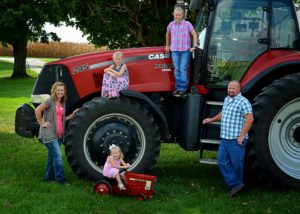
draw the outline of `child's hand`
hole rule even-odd
[[[128,162],[126,165],[127,169],[128,168],[131,166]]]
[[[110,72],[111,72],[111,68],[108,68],[104,69],[104,71],[105,73]]]

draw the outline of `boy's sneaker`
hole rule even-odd
[[[179,92],[180,97],[185,96],[186,95],[186,91],[184,90],[180,91]]]
[[[178,92],[174,95],[174,93],[172,94],[176,97],[185,97],[186,95],[186,91],[184,90],[180,90],[182,91],[176,91]]]
[[[173,90],[173,96],[177,97],[179,95],[179,91],[175,90],[174,92]]]

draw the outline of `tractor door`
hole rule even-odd
[[[198,41],[197,48],[195,51],[192,55],[191,66],[191,73],[190,78],[192,83],[201,83],[203,70],[206,68],[203,65],[204,60],[205,60],[204,56],[205,54],[204,50],[206,41],[206,34],[208,21],[209,13],[209,7],[207,2],[204,3],[197,6],[201,6],[199,7],[195,8],[191,8],[196,1],[192,1],[191,6],[190,4],[190,9],[196,12],[197,12],[197,16],[195,26],[195,30],[197,31],[198,37]]]
[[[210,13],[210,23],[209,37],[206,41],[208,42],[207,50],[206,71],[205,82],[208,87],[226,88],[230,80],[236,80],[240,81],[250,65],[259,55],[268,50],[270,43],[269,17],[268,2],[267,0],[251,0],[253,1],[235,0],[229,1],[221,0]]]

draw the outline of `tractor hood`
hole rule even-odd
[[[129,74],[129,89],[140,92],[153,92],[172,91],[174,87],[173,64],[169,53],[164,53],[164,47],[135,48],[125,49],[120,50],[124,56],[124,62],[127,65]],[[72,82],[79,98],[80,99],[90,96],[100,95],[101,90],[103,73],[104,69],[111,65],[113,63],[112,56],[115,51],[107,51],[98,53],[86,54],[72,57],[64,58],[54,62],[48,63],[44,68],[44,72],[51,67],[55,76],[56,81],[58,80],[63,81]],[[68,75],[64,75],[64,73],[68,73]]]

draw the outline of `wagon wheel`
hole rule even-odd
[[[107,181],[103,180],[98,182],[97,182],[94,187],[94,193],[101,195],[110,195],[112,191],[112,187],[111,186]]]
[[[146,201],[147,198],[146,197],[144,194],[140,194],[136,196],[136,199],[140,201]]]

